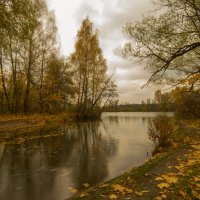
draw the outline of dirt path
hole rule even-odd
[[[193,196],[189,191],[188,195],[186,190],[188,190],[186,183],[181,183],[186,179],[192,179],[195,177],[197,172],[199,176],[199,162],[200,160],[198,147],[199,149],[200,145],[193,145],[193,147],[191,146],[184,147],[171,154],[167,156],[156,165],[149,170],[142,179],[136,183],[141,187],[139,192],[134,193],[134,187],[127,183],[126,187],[132,188],[133,193],[120,196],[118,199],[126,199],[135,200],[140,199],[144,200],[159,199],[157,200],[164,199],[198,199],[197,197]],[[200,179],[199,179],[196,184],[199,184]],[[195,172],[193,168],[197,168]],[[189,162],[193,162],[192,163],[188,165]],[[195,156],[193,159],[193,154]],[[197,167],[198,164],[198,169]],[[199,198],[200,200],[200,195]]]

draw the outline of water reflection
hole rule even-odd
[[[115,141],[115,139],[110,136],[106,138],[103,137],[102,130],[99,129],[99,123],[95,122],[94,123],[80,124],[78,126],[78,132],[79,142],[76,148],[74,148],[73,154],[71,160],[73,167],[73,179],[76,184],[75,184],[78,189],[83,188],[83,183],[89,183],[90,185],[94,185],[99,182],[103,179],[108,176],[108,169],[107,164],[110,157],[114,156],[117,150],[117,144]]]
[[[52,129],[43,129],[30,133],[20,134],[16,133],[16,143],[9,144],[5,144],[0,153],[0,199],[11,200],[61,200],[65,199],[71,195],[70,191],[66,188],[71,187],[79,189],[83,189],[83,183],[88,183],[91,185],[95,185],[101,182],[112,178],[135,166],[141,165],[147,157],[147,152],[151,152],[152,144],[147,135],[147,125],[146,118],[153,117],[157,114],[121,113],[105,113],[102,118],[102,122],[96,122],[65,125]],[[21,135],[27,139],[21,143],[18,142]]]

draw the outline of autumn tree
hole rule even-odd
[[[154,95],[154,99],[157,104],[159,105],[160,109],[160,110],[165,111],[173,110],[173,104],[174,102],[170,92],[163,92],[160,90],[156,90],[158,91],[155,91]]]
[[[134,23],[129,23],[124,27],[124,31],[130,40],[124,47],[124,55],[128,58],[132,58],[138,61],[145,62],[148,70],[152,73],[152,75],[147,83],[153,82],[158,83],[169,83],[174,86],[181,83],[195,75],[197,77],[190,83],[190,88],[199,87],[200,81],[200,58],[199,54],[200,46],[200,0],[156,0],[154,5],[156,6],[155,15],[147,16],[141,21]]]
[[[102,51],[99,44],[99,35],[98,31],[93,30],[93,25],[87,17],[82,23],[80,30],[78,32],[76,37],[75,52],[71,54],[70,60],[72,64],[76,69],[75,82],[77,86],[76,109],[78,114],[78,118],[82,118],[92,116],[94,113],[94,109],[97,115],[97,109],[100,108],[103,103],[103,101],[107,101],[117,94],[112,90],[116,87],[111,82],[111,78],[106,75],[107,68],[107,64]]]
[[[188,118],[199,118],[200,116],[200,90],[194,90],[187,92],[186,93],[187,89],[186,87],[177,87],[171,91],[171,95],[176,106],[176,113],[179,117]]]
[[[40,98],[41,109],[43,109],[47,112],[52,113],[64,111],[66,110],[67,105],[70,105],[73,98],[74,92],[75,92],[73,80],[73,76],[74,72],[71,69],[71,67],[65,59],[54,54],[53,55],[52,53],[51,58],[48,62],[47,66],[47,70],[46,74],[44,78],[44,92],[41,94],[43,95],[42,102]]]
[[[61,66],[57,64],[59,62],[54,62],[55,66],[52,66],[52,59],[61,61],[57,38],[57,32],[54,13],[48,10],[45,0],[6,0],[0,2],[0,80],[0,100],[1,104],[0,111],[2,113],[20,113],[43,112],[45,111],[44,107],[45,99],[48,95],[50,90],[53,91],[54,85],[52,84],[47,85],[47,77],[49,77],[53,68],[59,67],[54,75],[55,76],[60,73],[59,77],[62,76],[66,76],[67,70],[63,73],[63,62]],[[65,94],[66,95],[69,87],[66,87]],[[63,86],[60,86],[63,92],[64,91]],[[58,95],[56,91],[54,95]],[[56,110],[57,106],[52,110]],[[57,57],[53,56],[51,55],[56,55]]]

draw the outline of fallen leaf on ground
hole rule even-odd
[[[129,193],[129,194],[133,192],[133,190],[131,189],[126,188],[118,184],[116,184],[112,185],[112,186],[114,190],[115,191],[119,192],[124,195],[125,193]]]
[[[177,183],[178,182],[178,178],[176,177],[168,177],[166,180],[167,182],[171,184],[172,183]]]
[[[163,179],[162,177],[156,177],[155,180],[160,181],[164,180]]]
[[[160,177],[156,177],[155,180],[159,181],[163,181],[164,180],[168,182],[166,183],[172,184],[173,183],[177,183],[178,182],[178,178],[174,175],[176,174],[171,173],[167,173],[169,174],[164,174]]]
[[[117,199],[117,196],[113,194],[112,194],[108,197],[112,200],[113,200]]]
[[[162,197],[156,197],[155,200],[162,200]]]
[[[179,193],[182,197],[186,197],[186,193],[184,191],[180,190],[179,189]]]
[[[103,188],[108,186],[108,184],[104,184],[99,186],[101,188]]]
[[[115,191],[117,191],[121,193],[124,193],[125,191],[125,187],[122,186],[118,184],[115,184],[111,186],[113,187]]]
[[[167,198],[167,195],[161,195],[162,198],[165,199]]]
[[[80,198],[82,198],[88,195],[89,194],[84,193],[81,193],[80,196]]]
[[[137,196],[142,196],[143,194],[144,193],[140,192],[135,191],[134,194]]]
[[[78,192],[78,190],[74,188],[70,187],[68,188],[71,193],[73,193],[73,194]]]
[[[192,195],[198,199],[200,200],[200,193],[199,193],[196,191],[192,191]]]
[[[89,187],[89,184],[88,183],[84,183],[83,185],[85,188]]]
[[[196,176],[198,177],[194,177],[194,181],[196,182],[200,182],[200,176]]]
[[[161,189],[170,187],[169,186],[169,184],[167,183],[161,183],[156,186],[160,188]]]

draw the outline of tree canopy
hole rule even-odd
[[[156,83],[169,83],[173,85],[181,84],[188,80],[187,84],[189,84],[192,90],[195,86],[199,87],[200,83],[200,10],[200,0],[155,0],[154,2],[156,7],[154,15],[150,15],[135,23],[129,23],[123,28],[130,41],[126,43],[123,51],[126,58],[132,58],[140,62],[144,62],[147,64],[147,68],[152,74],[147,83],[153,82]]]

